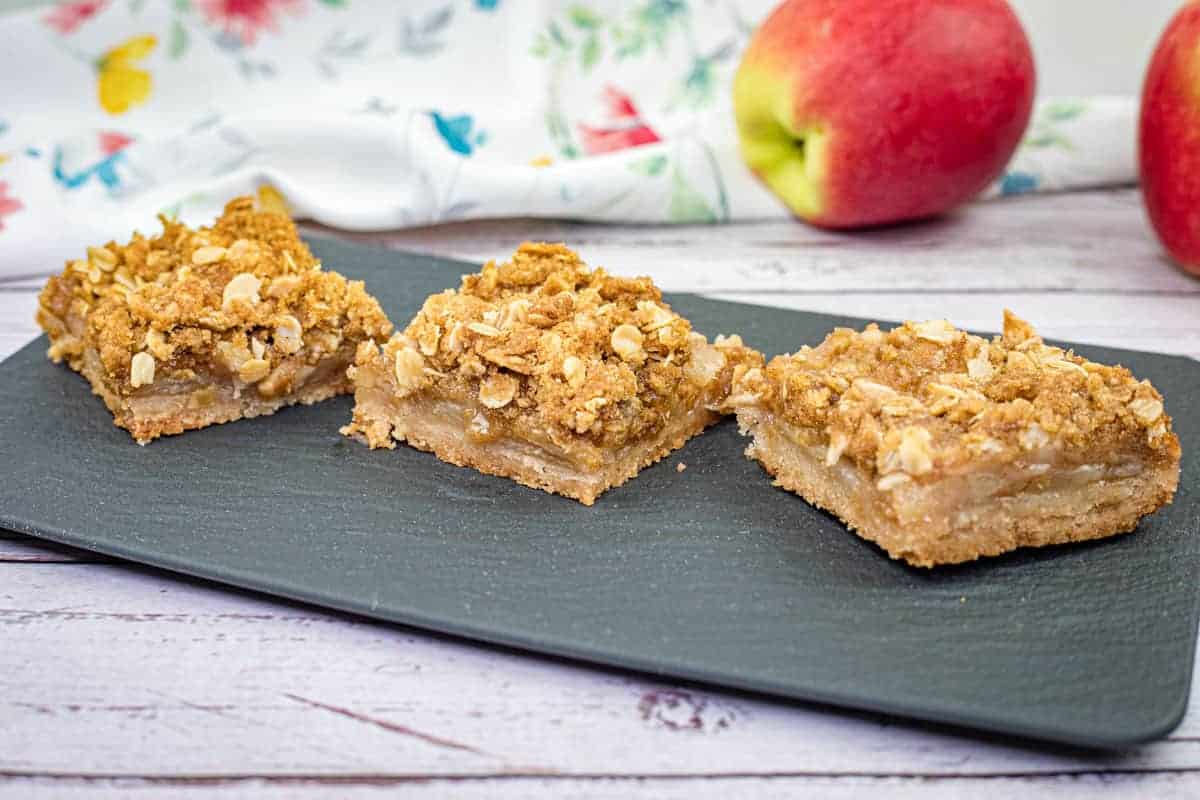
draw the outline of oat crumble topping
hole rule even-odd
[[[1106,451],[1128,452],[1130,441],[1144,442],[1150,458],[1178,459],[1179,446],[1159,393],[1149,382],[1136,380],[1127,368],[1094,363],[1063,349],[1046,345],[1028,323],[1005,311],[1002,335],[989,340],[957,330],[946,321],[908,322],[886,333],[873,323],[860,332],[836,328],[819,346],[774,358],[764,369],[750,369],[736,379],[730,404],[764,408],[809,436],[807,443],[826,447],[826,465],[833,466],[844,457],[877,480],[882,491],[912,480],[923,480],[981,458],[1003,462],[1051,456],[1065,462],[1088,463]]]
[[[250,197],[231,200],[213,226],[195,230],[160,215],[164,231],[151,239],[136,233],[128,244],[87,248],[87,258],[70,261],[62,274],[51,278],[41,295],[37,321],[51,334],[50,357],[78,369],[86,349],[94,346],[113,389],[127,393],[165,379],[177,381],[236,377],[247,384],[258,383],[259,394],[267,398],[287,389],[269,379],[280,362],[306,348],[305,360],[310,365],[335,352],[343,343],[369,339],[383,340],[393,329],[375,300],[367,294],[362,283],[323,269],[300,238],[292,221],[283,214],[256,210]],[[70,318],[86,321],[84,329],[71,331]]]
[[[464,276],[460,287],[430,297],[408,327],[385,344],[382,355],[393,370],[400,397],[432,388],[433,394],[475,399],[488,410],[488,430],[498,423],[519,432],[547,435],[560,444],[583,438],[598,446],[615,446],[655,433],[679,410],[691,408],[703,399],[715,407],[726,395],[735,370],[763,364],[761,355],[743,345],[739,337],[720,337],[711,345],[665,303],[649,277],[627,278],[588,268],[573,251],[560,244],[523,243],[508,263],[487,262],[478,274]],[[359,347],[359,367],[380,358],[374,346]]]

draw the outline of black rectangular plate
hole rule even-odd
[[[41,338],[0,364],[0,453],[4,454],[0,525],[23,533],[226,583],[431,630],[685,679],[1078,745],[1114,748],[1158,737],[1176,727],[1186,707],[1198,624],[1198,551],[1196,495],[1200,373],[1189,359],[1084,346],[1076,350],[1097,361],[1123,363],[1161,389],[1184,446],[1183,480],[1174,504],[1143,522],[1135,533],[1096,543],[1034,550],[964,566],[927,571],[905,567],[793,495],[774,488],[760,467],[743,456],[745,443],[731,422],[723,423],[590,507],[447,464],[416,450],[374,451],[337,433],[351,413],[349,397],[160,440],[142,448],[119,428],[79,376],[46,360]],[[400,327],[429,294],[455,284],[474,265],[317,240],[312,245],[327,267],[364,280]],[[770,355],[819,342],[834,325],[863,321],[677,296],[668,299],[704,333],[735,332]],[[635,272],[637,264],[612,264],[618,272]]]

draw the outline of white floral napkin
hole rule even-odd
[[[534,2],[527,0],[82,0],[0,16],[0,278],[53,272],[89,244],[157,230],[156,214],[177,215],[193,223],[209,221],[231,195],[257,191],[269,202],[285,202],[294,214],[351,230],[383,229],[468,218],[534,216],[625,222],[702,223],[786,216],[788,212],[744,169],[737,152],[729,97],[731,77],[753,26],[774,6],[773,0],[635,0],[631,2]],[[990,195],[1131,183],[1135,178],[1133,149],[1135,102],[1132,98],[1093,98],[1042,102],[1020,153]]]

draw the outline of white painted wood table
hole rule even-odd
[[[1200,715],[1195,708],[1170,738],[1125,752],[1101,755],[1049,749],[829,709],[703,689],[445,638],[232,590],[0,533],[0,797],[377,797],[668,797],[1011,797],[1043,792],[1056,797],[1200,798]],[[1029,318],[1049,336],[1197,356],[1200,352],[1200,284],[1165,264],[1145,222],[1136,191],[1120,190],[980,204],[950,220],[850,236],[820,232],[789,221],[712,227],[606,227],[531,221],[478,222],[353,238],[468,259],[506,255],[522,238],[563,240],[616,272],[650,273],[666,290],[694,290],[751,302],[888,319],[946,317],[965,326],[994,330],[1006,305]],[[34,337],[35,283],[0,284],[0,354],[7,355]]]

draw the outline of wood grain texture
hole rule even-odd
[[[1200,769],[1200,722],[1193,713],[1169,739],[1116,754],[1098,755],[1025,747],[872,717],[701,689],[417,634],[411,631],[120,565],[0,565],[0,720],[0,774],[217,776],[237,775],[403,776],[579,775],[583,776],[762,775],[994,776]]]
[[[349,239],[475,261],[506,257],[523,239],[563,241],[579,251],[588,262],[621,273],[649,274],[667,291],[855,292],[1018,291],[1083,291],[1200,294],[1200,283],[1167,264],[1147,224],[1136,189],[1038,196],[1020,200],[976,204],[950,218],[920,224],[855,233],[830,232],[785,220],[722,226],[610,226],[538,220],[481,221],[402,231],[347,235]],[[316,225],[309,230],[330,232]]]
[[[999,292],[982,294],[955,292],[923,293],[870,293],[757,294],[722,293],[720,299],[768,306],[889,320],[950,318],[956,326],[977,331],[998,331],[1006,307],[1031,322],[1044,337],[1098,345],[1199,357],[1200,353],[1200,295],[1136,295],[1084,292],[1063,293]]]
[[[1200,282],[1169,265],[1151,232],[1136,189],[1039,196],[977,204],[951,217],[919,224],[854,233],[831,232],[784,220],[716,226],[618,226],[531,219],[471,221],[432,227],[372,233],[346,233],[311,224],[302,225],[306,230],[351,240],[475,261],[505,257],[524,239],[566,241],[590,262],[619,272],[649,274],[667,291],[855,292],[906,291],[1076,291],[1157,294],[1200,294]],[[0,281],[0,294],[38,291],[42,279]]]
[[[393,797],[515,800],[534,797],[568,797],[577,800],[721,800],[742,797],[770,800],[801,797],[828,800],[860,800],[864,798],[890,798],[894,800],[998,800],[1019,797],[1053,797],[1057,800],[1124,800],[1140,792],[1159,800],[1193,800],[1200,791],[1200,777],[1193,773],[1146,775],[1070,775],[1029,777],[951,778],[791,776],[695,777],[684,778],[528,777],[433,779],[365,775],[351,779],[318,776],[260,777],[202,777],[100,778],[65,775],[50,777],[0,777],[0,796],[33,800],[44,798],[106,800],[153,798],[164,800],[191,800],[199,795],[218,800],[251,796],[268,800],[306,800],[329,797],[362,800]]]

